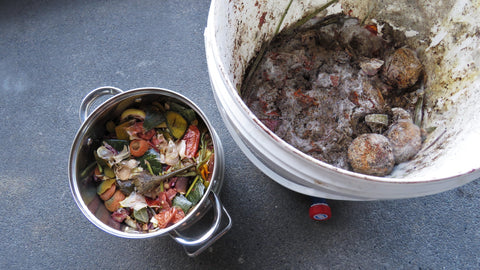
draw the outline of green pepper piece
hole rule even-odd
[[[193,204],[193,203],[189,201],[186,197],[180,194],[173,199],[172,204],[173,206],[177,206],[181,208],[185,214],[186,214]]]
[[[204,183],[203,185],[202,181],[198,181],[195,183],[191,185],[194,185],[192,189],[187,192],[186,198],[191,202],[194,204],[196,204],[200,201],[204,194],[205,188]]]

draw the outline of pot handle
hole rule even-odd
[[[183,236],[177,231],[174,230],[170,232],[170,236],[177,242],[183,246],[188,256],[193,257],[198,255],[222,236],[230,229],[232,225],[232,221],[230,216],[226,210],[221,203],[218,197],[212,190],[209,195],[210,200],[213,205],[213,223],[211,227],[202,235],[197,238],[191,238]],[[221,221],[223,216],[227,218],[226,223]]]
[[[103,86],[105,87],[100,87],[91,91],[90,93],[85,96],[81,103],[79,113],[79,117],[82,124],[87,118],[88,117],[90,108],[94,101],[101,97],[101,96],[110,95],[114,95],[119,94],[124,92],[120,89],[115,87],[107,86]]]

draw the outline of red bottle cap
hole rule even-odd
[[[315,203],[310,206],[309,213],[310,218],[314,220],[321,221],[327,220],[331,218],[331,210],[328,204],[324,203]]]

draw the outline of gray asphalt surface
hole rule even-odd
[[[0,269],[480,269],[480,184],[478,180],[462,187],[436,195],[415,199],[365,202],[330,201],[334,218],[325,222],[316,222],[308,218],[309,198],[280,186],[257,170],[241,152],[226,129],[216,107],[208,76],[203,37],[210,1],[53,1],[23,1],[0,1],[0,232],[1,238]],[[126,90],[146,86],[162,87],[178,91],[193,100],[206,114],[221,137],[226,156],[226,171],[221,200],[233,218],[233,228],[197,258],[188,258],[182,247],[167,236],[144,240],[125,239],[112,236],[98,229],[81,214],[70,193],[67,170],[70,147],[80,125],[78,111],[81,100],[90,91],[106,84]]]

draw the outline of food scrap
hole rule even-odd
[[[394,165],[411,159],[421,148],[421,132],[416,113],[421,112],[418,101],[423,99],[423,66],[414,50],[404,44],[405,36],[385,22],[372,21],[365,25],[357,18],[341,14],[335,14],[322,18],[317,18],[294,29],[285,29],[264,45],[266,49],[248,66],[240,92],[245,103],[263,123],[285,141],[310,156],[340,168],[377,176],[387,176],[392,170]],[[365,153],[371,143],[375,148],[379,152]],[[400,110],[404,113],[401,120],[397,118]]]
[[[99,146],[95,148],[94,155],[96,160],[92,170],[92,179],[97,186],[97,193],[114,221],[125,224],[133,229],[146,232],[165,228],[182,220],[201,199],[210,183],[214,164],[214,152],[213,143],[207,128],[198,118],[195,112],[186,106],[169,100],[153,102],[149,104],[135,104],[123,111],[118,118],[109,120],[106,124],[106,135],[98,141]]]

